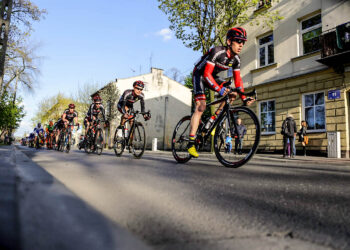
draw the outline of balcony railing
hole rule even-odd
[[[323,32],[320,37],[321,55],[321,59],[317,60],[320,62],[328,66],[335,67],[343,66],[345,64],[350,63],[350,22],[337,26],[336,28]]]

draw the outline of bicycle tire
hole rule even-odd
[[[103,150],[104,139],[102,138],[104,138],[103,131],[101,128],[99,128],[96,133],[95,140],[95,144],[96,152],[98,155],[102,155],[101,154]]]
[[[125,133],[123,127],[119,126],[118,126],[115,131],[113,142],[113,148],[116,156],[119,157],[121,156],[125,148]]]
[[[132,145],[129,146],[132,147],[132,152],[135,158],[139,159],[140,158],[141,158],[144,152],[146,144],[146,136],[144,127],[142,123],[138,122],[139,123],[136,123],[134,128],[133,135]]]
[[[229,114],[234,120],[234,117],[238,117],[242,120],[242,124],[246,126],[247,131],[250,131],[245,136],[247,139],[245,143],[249,144],[244,149],[242,148],[240,152],[229,153],[225,153],[225,142],[227,134],[233,134],[232,139],[237,134],[232,127],[229,126],[227,120],[227,115],[224,115],[218,123],[214,137],[214,149],[216,156],[220,163],[226,167],[231,168],[237,168],[242,166],[248,162],[252,158],[256,151],[258,147],[260,140],[260,125],[259,121],[257,117],[253,111],[246,107],[233,107],[229,109]],[[238,143],[237,138],[235,142]]]
[[[67,153],[69,153],[71,145],[70,144],[71,136],[73,135],[69,135],[69,132],[67,135],[67,142],[65,146],[66,152]]]
[[[191,116],[185,116],[178,122],[174,130],[172,138],[172,152],[175,159],[178,163],[185,163],[189,161],[192,157],[188,152],[187,149],[187,144],[188,146],[190,128]]]
[[[88,132],[85,139],[86,140],[84,146],[84,151],[88,154],[90,154],[92,152],[91,147],[91,131],[88,131]]]

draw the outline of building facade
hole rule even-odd
[[[247,90],[254,88],[258,91],[258,101],[251,107],[257,113],[261,123],[261,135],[260,150],[269,151],[282,150],[283,145],[281,131],[282,123],[288,114],[292,114],[299,130],[302,119],[308,121],[309,151],[326,153],[328,143],[327,132],[340,132],[342,157],[349,157],[350,141],[350,125],[349,121],[350,103],[350,1],[338,0],[306,0],[302,1],[282,0],[276,3],[269,1],[260,1],[259,5],[251,12],[278,10],[283,19],[275,23],[273,31],[267,27],[243,25],[248,34],[248,40],[241,54],[241,74]],[[297,149],[302,145],[297,142]]]
[[[123,79],[117,79],[114,83],[121,96],[125,90],[133,88],[133,81],[140,80],[145,83],[145,87],[143,91],[145,98],[145,107],[146,111],[150,110],[152,118],[147,121],[140,120],[145,125],[147,148],[150,149],[152,145],[152,140],[157,137],[157,148],[167,150],[171,149],[171,140],[174,128],[181,117],[191,114],[191,100],[192,94],[190,89],[164,75],[162,69],[152,68],[150,73]],[[120,115],[118,115],[116,119],[111,122],[110,129],[105,130],[108,146],[112,145],[115,130],[120,122]],[[141,110],[140,102],[134,104],[134,110]]]

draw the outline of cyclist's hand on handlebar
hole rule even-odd
[[[223,96],[227,95],[230,91],[230,88],[223,87],[219,92],[220,95]]]

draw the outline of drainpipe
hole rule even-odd
[[[163,138],[163,150],[167,149],[166,148],[166,127],[167,121],[166,123],[167,119],[167,110],[168,96],[165,97],[164,113],[164,123]]]

